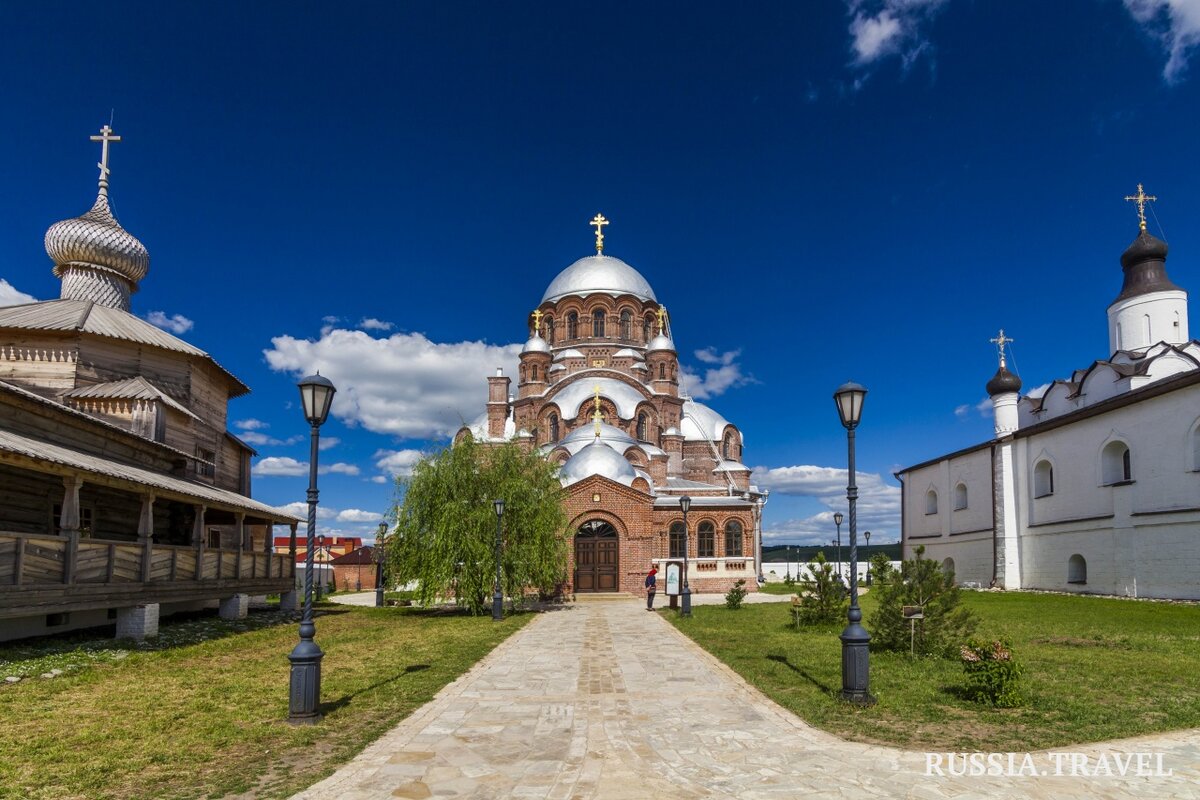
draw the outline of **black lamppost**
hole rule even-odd
[[[869,588],[872,584],[871,563],[869,552],[869,542],[871,534],[869,530],[864,532],[864,536],[866,541],[866,553],[864,558],[867,563],[866,584]]]
[[[842,698],[857,704],[869,704],[875,701],[868,693],[869,677],[869,634],[861,624],[862,613],[858,603],[857,579],[850,581],[851,600],[848,612],[848,623],[840,637],[842,642]],[[848,479],[847,496],[848,500],[851,574],[857,576],[856,506],[857,495],[855,453],[855,430],[859,423],[867,389],[855,383],[849,382],[836,389],[834,396],[841,422],[848,432]]]
[[[842,584],[841,553],[840,528],[844,518],[841,512],[835,512],[834,519],[837,531],[836,546],[837,573],[839,584]]]
[[[300,380],[299,387],[304,415],[311,427],[310,464],[310,481],[307,494],[308,510],[305,563],[304,603],[299,632],[300,640],[288,657],[291,663],[289,705],[289,722],[297,724],[312,724],[322,719],[318,709],[320,694],[320,669],[323,653],[315,642],[315,624],[313,618],[313,571],[314,539],[318,501],[317,474],[320,426],[326,421],[336,389],[329,380],[317,374]]]
[[[378,527],[374,551],[376,564],[376,570],[375,607],[383,607],[385,603],[384,572],[384,545],[387,528],[387,522],[381,522]]]
[[[503,620],[501,577],[501,552],[502,520],[505,502],[502,498],[493,501],[497,522],[495,546],[495,554],[496,572],[493,597],[492,618],[495,622]]]
[[[691,595],[688,576],[688,549],[689,531],[687,518],[691,503],[690,496],[685,495],[680,498],[680,507],[683,515],[684,535],[684,562],[681,617],[691,617]]]

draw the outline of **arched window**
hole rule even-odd
[[[568,339],[574,339],[578,338],[578,312],[572,311],[567,314],[567,332],[566,334]]]
[[[1086,560],[1079,554],[1074,554],[1069,558],[1068,565],[1068,583],[1073,584],[1086,584],[1087,580],[1087,569]]]
[[[743,527],[741,522],[737,520],[729,520],[725,526],[725,547],[724,554],[728,557],[743,556]]]
[[[647,415],[644,413],[640,413],[637,418],[636,437],[638,441],[648,441],[647,436]]]
[[[1119,440],[1111,442],[1103,449],[1101,458],[1102,464],[1102,480],[1105,485],[1112,485],[1132,480],[1130,452],[1128,446]]]
[[[1034,468],[1033,481],[1034,497],[1036,498],[1048,496],[1054,494],[1054,477],[1052,464],[1047,460],[1044,459],[1037,462]]]
[[[531,380],[536,382],[538,379],[538,365],[534,364],[530,366],[531,372]]]
[[[605,311],[598,309],[593,312],[593,337],[605,337],[605,324],[606,316]]]
[[[953,558],[946,558],[942,563],[942,570],[944,574],[948,576],[953,583],[953,577],[955,573],[955,564]]]
[[[925,514],[930,515],[938,513],[938,499],[936,491],[932,489],[929,489],[926,495],[926,507]]]
[[[643,341],[647,343],[650,341],[652,329],[652,321],[650,317],[646,317],[643,322]]]
[[[731,451],[731,442],[732,436],[727,433],[722,442],[722,458],[728,461],[731,457],[730,453]]]
[[[665,364],[660,362],[659,367],[659,377],[660,381],[665,379]]]
[[[1151,338],[1152,332],[1150,315],[1146,314],[1143,317],[1143,327],[1144,345],[1149,346],[1154,340]]]
[[[715,556],[715,527],[712,521],[702,521],[698,527],[698,557],[705,558],[711,558]]]
[[[960,481],[955,487],[955,495],[954,506],[955,510],[962,510],[968,508],[968,492],[966,484]]]
[[[546,329],[546,339],[548,343],[553,344],[555,340],[555,325],[553,317],[548,316],[545,323]]]
[[[1116,350],[1122,350],[1123,348],[1122,324],[1119,321],[1116,325]]]
[[[680,558],[684,557],[685,549],[685,531],[683,522],[672,522],[669,529],[669,557],[674,558]]]
[[[628,340],[632,339],[632,312],[627,309],[623,309],[620,314],[620,338],[624,340]]]
[[[1192,468],[1195,471],[1200,471],[1200,424],[1192,432],[1191,438]]]
[[[556,442],[559,440],[559,419],[557,414],[552,413],[549,418],[550,436],[550,442]]]

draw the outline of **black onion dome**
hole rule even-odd
[[[1001,366],[986,385],[986,390],[989,396],[994,396],[1006,393],[1019,393],[1022,386],[1020,378],[1006,369],[1006,367]]]
[[[1114,303],[1128,298],[1160,291],[1182,290],[1167,277],[1165,262],[1168,252],[1168,244],[1143,230],[1121,256],[1124,279],[1122,289]]]

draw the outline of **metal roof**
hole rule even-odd
[[[158,400],[193,419],[200,419],[186,407],[175,400],[141,376],[128,379],[82,387],[67,392],[62,396],[73,398],[101,398]]]
[[[558,274],[547,288],[541,302],[553,302],[570,295],[581,296],[596,293],[602,293],[615,296],[629,294],[643,300],[656,301],[656,296],[646,279],[632,267],[620,259],[603,255],[593,255],[578,260]]]

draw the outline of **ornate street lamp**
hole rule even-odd
[[[869,634],[861,624],[862,613],[859,607],[857,579],[850,581],[851,597],[847,625],[840,637],[842,642],[842,698],[857,704],[870,704],[875,701],[869,694]],[[848,500],[851,574],[857,576],[856,497],[855,431],[861,419],[862,408],[867,390],[859,384],[848,382],[837,389],[834,396],[841,422],[847,431],[848,445],[848,477],[847,496]]]
[[[320,427],[327,419],[336,389],[332,382],[318,374],[301,379],[299,385],[304,415],[311,427],[309,488],[307,493],[308,511],[306,542],[303,614],[299,628],[300,640],[289,655],[290,665],[289,722],[296,724],[312,724],[320,721],[321,715],[318,709],[320,694],[320,670],[323,653],[315,642],[315,624],[313,618],[313,569],[314,543],[318,499],[317,476]]]
[[[869,530],[864,532],[864,536],[866,541],[866,553],[864,558],[867,563],[866,584],[869,588],[872,584],[871,563],[869,552],[869,542],[871,534]]]
[[[381,522],[378,527],[374,551],[376,567],[375,607],[383,607],[385,603],[384,574],[384,544],[388,526],[386,522]]]
[[[495,499],[493,503],[497,521],[497,525],[495,545],[495,556],[496,572],[493,597],[492,618],[495,622],[503,620],[501,577],[501,552],[502,520],[505,503],[504,499]]]
[[[688,574],[688,549],[689,531],[687,518],[691,503],[691,496],[685,495],[680,498],[680,507],[683,515],[684,537],[684,562],[681,617],[691,617],[691,595]]]
[[[842,585],[841,552],[840,527],[844,518],[841,512],[835,512],[834,519],[837,531],[836,544],[836,548],[837,572],[839,584]]]

